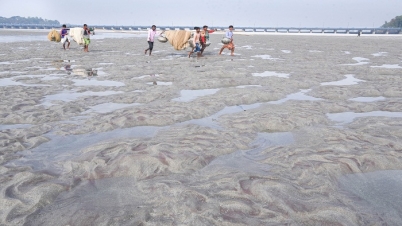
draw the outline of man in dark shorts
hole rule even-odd
[[[145,54],[147,54],[148,49],[149,51],[149,55],[150,57],[153,49],[154,39],[157,34],[156,27],[155,25],[152,25],[151,29],[148,31],[148,35],[147,39],[149,47],[145,50]],[[163,30],[162,32],[158,34],[160,35],[165,32]]]
[[[84,38],[83,36],[84,40],[84,52],[88,52],[89,51],[88,49],[90,42],[90,33],[91,35],[89,28],[88,30],[87,24],[84,24],[83,28],[84,30],[84,36],[83,34]]]

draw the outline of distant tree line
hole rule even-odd
[[[397,16],[390,21],[389,22],[385,21],[385,24],[381,26],[384,28],[402,28],[402,16]]]
[[[51,20],[43,19],[39,17],[26,17],[28,18],[18,16],[14,16],[9,18],[1,17],[0,18],[0,23],[7,24],[31,24],[50,25],[60,25],[60,22],[56,20]]]

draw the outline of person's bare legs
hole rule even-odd
[[[189,51],[188,58],[190,58],[190,57],[193,52],[195,48],[194,46],[190,52]]]
[[[70,43],[69,41],[68,44],[67,49],[69,49]]]
[[[220,56],[222,52],[226,47],[227,49],[227,44],[225,44],[225,46],[224,44],[220,50],[219,54]]]
[[[206,48],[206,43],[203,43],[202,46],[200,54],[202,56],[203,53]]]
[[[234,56],[234,51],[235,47],[233,46],[232,45],[231,52],[231,56]]]
[[[152,52],[153,51],[149,48],[145,50],[145,56],[147,53],[149,49],[149,56],[150,56]]]

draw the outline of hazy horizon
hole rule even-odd
[[[113,2],[102,0],[98,0],[96,4],[77,0],[61,1],[38,0],[34,2],[18,0],[1,0],[0,5],[0,16],[8,18],[12,16],[31,17],[39,17],[50,20],[57,20],[62,24],[76,24],[126,26],[148,26],[152,24],[159,26],[200,26],[204,25],[225,27],[231,24],[238,27],[362,27],[379,27],[401,13],[399,9],[402,8],[402,1],[394,0],[385,0],[381,2],[373,0],[328,0],[324,2],[319,0],[251,0],[247,1],[233,0],[229,5],[219,1],[205,0],[199,4],[189,5],[190,1],[178,0],[172,0],[168,1],[156,0],[152,2],[141,0],[132,1],[128,0],[122,0],[118,2]]]

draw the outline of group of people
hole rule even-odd
[[[191,41],[192,41],[193,45],[192,50],[189,52],[188,57],[190,58],[193,53],[197,53],[197,57],[203,56],[202,55],[204,51],[207,46],[207,42],[209,41],[209,34],[214,32],[217,29],[213,29],[209,30],[207,25],[204,25],[202,30],[198,27],[194,27],[195,32]],[[148,48],[144,51],[146,55],[149,50],[149,55],[151,55],[156,34],[161,35],[165,32],[163,31],[158,34],[156,30],[156,26],[152,25],[151,29],[148,32],[147,40],[148,44]],[[221,55],[222,51],[226,48],[230,50],[233,57],[234,53],[234,49],[235,49],[233,41],[233,29],[234,29],[232,25],[230,25],[228,30],[225,34],[225,38],[229,39],[231,41],[227,44],[224,44],[220,50],[219,55]]]
[[[192,44],[193,42],[193,47],[188,56],[189,58],[192,54],[193,53],[197,53],[197,57],[202,56],[202,55],[204,51],[207,46],[207,41],[209,41],[209,34],[217,30],[208,30],[208,26],[206,25],[204,25],[202,30],[201,32],[199,27],[194,27],[195,33],[193,37]]]
[[[61,38],[61,42],[63,45],[63,49],[66,50],[66,43],[68,43],[67,48],[68,50],[71,42],[68,36],[68,33],[69,29],[67,28],[65,24],[63,24],[60,32]],[[90,37],[91,33],[89,28],[88,28],[87,24],[84,24],[83,27],[84,32],[83,33],[84,48],[84,52],[88,52],[89,51],[88,49],[90,42]]]
[[[194,27],[195,31],[192,40],[193,46],[191,51],[189,52],[188,57],[191,57],[192,53],[197,53],[198,57],[202,56],[204,51],[207,46],[207,42],[209,41],[209,34],[217,30],[215,29],[209,30],[207,25],[204,25],[202,31],[201,31],[200,27]],[[157,33],[155,24],[151,28],[148,32],[147,40],[148,44],[148,48],[144,51],[146,55],[149,50],[149,55],[151,55],[156,34],[161,35],[165,32],[164,31]],[[225,37],[231,41],[227,44],[224,44],[220,50],[219,56],[225,48],[229,49],[231,51],[231,55],[234,55],[234,49],[235,49],[233,41],[233,27],[231,24],[228,31],[225,33]],[[68,29],[64,23],[60,32],[61,38],[61,42],[63,45],[63,49],[66,50],[66,43],[68,43],[67,48],[68,50],[70,46],[70,41],[68,37]],[[86,23],[83,25],[84,33],[84,52],[89,52],[88,48],[90,43],[90,37],[91,33]]]

